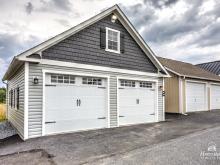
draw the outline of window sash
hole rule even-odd
[[[108,51],[112,51],[118,53],[120,52],[120,31],[114,30],[115,29],[106,28],[106,50]]]
[[[120,80],[120,85],[124,87],[135,87],[136,86],[136,82],[131,80]]]
[[[153,88],[153,83],[151,82],[140,82],[139,87],[144,88]]]
[[[53,74],[52,76],[51,74],[51,83],[62,84],[75,84],[75,76],[71,75],[57,75]]]
[[[98,85],[98,86],[102,85],[102,79],[100,78],[84,77],[82,79],[82,84],[89,85]]]

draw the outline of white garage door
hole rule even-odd
[[[101,128],[107,127],[107,87],[107,80],[99,78],[83,77],[76,77],[68,75],[50,75],[51,84],[46,85],[45,90],[45,134],[50,134],[64,132]]]
[[[220,86],[218,85],[211,85],[211,109],[220,109]]]
[[[119,80],[119,86],[120,84],[119,91],[119,125],[127,125],[134,124],[151,122],[155,122],[156,93],[155,90],[155,83],[149,82],[144,82],[125,80]]]
[[[207,105],[207,103],[206,98],[207,100],[206,93],[206,85],[204,83],[200,83],[188,82],[186,84],[186,111],[189,112],[204,111],[208,110]]]

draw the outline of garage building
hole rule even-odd
[[[165,91],[166,95],[165,100],[165,105],[166,112],[171,113],[179,113],[183,114],[191,112],[206,111],[216,109],[220,109],[220,77],[197,66],[191,64],[170,59],[158,57],[159,60],[169,72],[172,78],[165,79]]]
[[[54,134],[94,129],[115,127],[134,124],[156,122],[164,120],[164,110],[163,83],[164,78],[169,76],[166,70],[160,63],[152,51],[147,45],[117,5],[110,8],[82,23],[16,56],[13,60],[4,76],[3,80],[7,82],[8,99],[7,103],[8,107],[8,119],[16,129],[21,138],[25,140],[31,138]]]

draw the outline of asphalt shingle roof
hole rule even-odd
[[[196,65],[199,66],[201,68],[213,73],[217,75],[220,75],[220,61],[212,61],[214,62],[209,62]]]
[[[220,81],[220,76],[218,76],[214,74],[199,67],[192,64],[175,60],[159,57],[158,58],[158,59],[164,67],[165,67],[177,73],[182,76],[190,77],[191,78],[198,78],[208,80]]]

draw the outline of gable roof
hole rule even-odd
[[[3,80],[7,80],[8,75],[10,75],[10,68],[14,68],[12,66],[15,60],[24,61],[30,61],[30,58],[26,58],[29,56],[36,53],[41,55],[41,52],[46,49],[52,46],[69,37],[87,27],[91,25],[105,17],[111,14],[115,14],[119,20],[126,29],[134,39],[140,47],[152,62],[158,69],[161,72],[166,74],[164,75],[169,75],[165,68],[160,63],[153,52],[131,23],[119,7],[118,5],[114,5],[108,9],[87,20],[60,34],[26,51],[14,57],[6,73],[3,78]]]
[[[165,68],[171,72],[179,76],[185,76],[185,77],[201,79],[207,80],[220,81],[220,77],[199,67],[191,64],[189,63],[179,61],[165,58],[159,57],[158,58],[158,59]]]
[[[220,61],[214,61],[210,62],[198,64],[195,66],[199,66],[201,68],[213,73],[213,74],[220,75]]]

